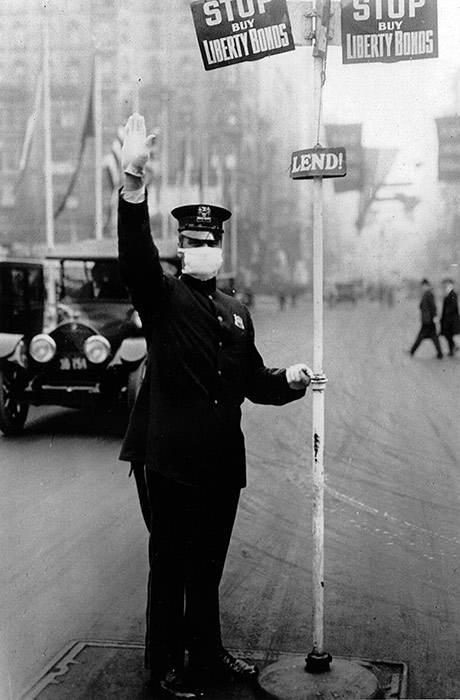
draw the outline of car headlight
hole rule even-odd
[[[53,358],[56,352],[56,344],[53,338],[47,334],[38,334],[32,338],[29,347],[29,352],[34,361],[41,363],[47,363]]]
[[[85,355],[90,362],[94,364],[99,364],[105,362],[111,351],[111,346],[107,339],[99,335],[93,335],[86,339],[83,349]]]
[[[142,328],[142,324],[141,319],[139,313],[135,310],[134,310],[131,316],[131,321],[136,328],[140,329]]]

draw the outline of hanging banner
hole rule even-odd
[[[361,190],[363,182],[363,159],[362,136],[362,124],[325,124],[325,131],[327,143],[341,143],[346,150],[347,156],[347,178],[334,181],[334,190],[337,192],[356,190]]]
[[[291,158],[291,164],[290,177],[293,179],[311,179],[315,177],[331,178],[344,177],[347,172],[346,156],[345,149],[341,147],[335,148],[317,148],[307,149],[294,152]]]
[[[205,69],[209,70],[246,61],[258,60],[270,55],[290,51],[295,49],[286,0],[200,0],[190,4],[199,45]]]
[[[343,0],[341,13],[342,43],[342,60],[343,64],[354,63],[389,62],[429,58],[437,58],[438,51],[437,0]]]
[[[460,180],[460,116],[447,116],[436,119],[439,146],[438,153],[438,180],[453,182]]]
[[[364,185],[360,193],[358,217],[356,223],[358,230],[362,230],[365,224],[367,214],[371,207],[377,198],[377,194],[394,164],[398,151],[397,149],[367,148],[363,148],[363,176]]]

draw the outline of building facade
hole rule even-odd
[[[3,98],[0,105],[0,242],[5,245],[22,244],[25,249],[46,244],[45,179],[44,139],[47,127],[51,136],[53,211],[62,210],[54,219],[54,241],[60,243],[94,237],[96,168],[94,132],[88,130],[88,116],[94,107],[94,63],[97,58],[103,161],[110,156],[119,129],[135,109],[145,115],[148,129],[158,133],[155,163],[148,177],[153,235],[163,238],[175,234],[169,210],[181,202],[207,200],[233,209],[231,228],[233,265],[238,257],[250,258],[260,240],[283,236],[290,230],[289,239],[295,239],[303,215],[296,188],[288,178],[289,148],[300,147],[293,139],[293,126],[281,134],[273,129],[277,111],[270,107],[270,98],[284,103],[292,89],[282,74],[272,79],[269,88],[258,63],[241,64],[207,72],[203,69],[188,0],[79,0],[51,0],[44,5],[26,0],[4,0],[0,9],[0,88]],[[43,76],[44,26],[49,35],[50,125],[44,123],[42,98],[31,124],[38,87]],[[114,236],[113,181],[103,167],[103,236]],[[65,197],[79,164],[78,173],[69,197]],[[281,62],[281,55],[267,61]],[[31,131],[30,148],[25,147]]]

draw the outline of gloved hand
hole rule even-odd
[[[314,375],[312,370],[306,365],[302,363],[298,363],[290,366],[286,370],[286,379],[290,387],[290,388],[299,390],[308,387]]]
[[[156,135],[152,134],[147,137],[144,117],[134,112],[129,118],[125,128],[125,132],[121,155],[122,167],[124,172],[135,177],[143,177],[146,165],[153,148]]]

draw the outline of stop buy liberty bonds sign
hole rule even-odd
[[[436,58],[438,54],[437,0],[342,0],[341,19],[342,47],[342,63],[394,62],[398,61],[428,58]]]
[[[329,178],[332,177],[342,177],[346,175],[346,157],[345,148],[341,147],[335,148],[317,148],[300,150],[293,153],[291,159],[291,164],[290,177],[293,179],[311,179],[317,177]]]
[[[199,0],[190,4],[199,45],[205,69],[210,70],[224,66],[251,60],[257,60],[273,54],[294,50],[295,47],[287,8],[286,0]]]

